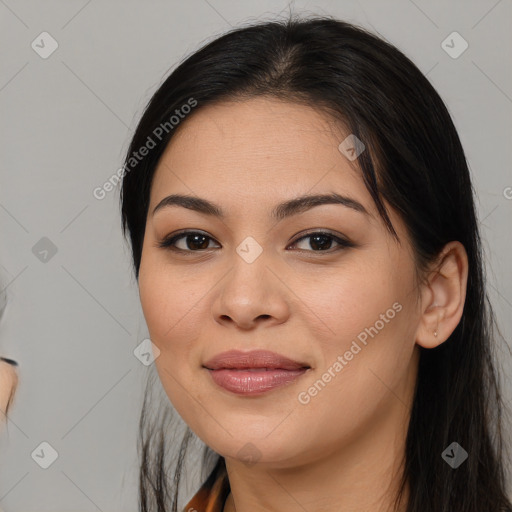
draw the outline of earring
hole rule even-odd
[[[435,337],[439,336],[438,335],[438,333],[436,329],[433,334],[434,334]]]

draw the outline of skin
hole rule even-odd
[[[468,256],[459,242],[448,243],[425,282],[417,285],[415,262],[402,219],[386,204],[402,244],[398,244],[386,229],[357,169],[357,160],[351,162],[337,148],[348,134],[316,109],[274,99],[258,98],[200,108],[184,121],[166,149],[153,180],[139,276],[140,299],[152,342],[161,350],[155,364],[166,393],[181,417],[206,444],[225,457],[231,489],[224,511],[252,512],[289,510],[373,512],[390,510],[400,468],[418,363],[419,347],[433,348],[446,340],[460,321],[466,290]],[[244,350],[264,348],[307,363],[312,367],[295,382],[255,397],[238,396],[216,386],[202,364],[216,354],[233,348]],[[403,307],[355,356],[305,405],[297,397],[317,382],[365,328],[372,326],[396,302]],[[269,216],[274,205],[301,195],[333,192],[346,195],[362,204],[369,216],[339,204],[320,205],[277,222]],[[226,211],[224,220],[175,205],[151,215],[154,207],[169,194],[184,194],[208,199]],[[182,238],[175,243],[187,253],[177,253],[156,244],[167,236],[183,229],[199,230],[209,237],[195,245]],[[323,251],[304,235],[326,230],[352,242],[355,246],[341,249],[334,239]],[[236,253],[236,248],[248,235],[254,238],[264,251],[250,264]],[[255,463],[246,463],[240,450],[252,443]]]
[[[11,405],[14,398],[14,393],[17,387],[18,381],[18,376],[17,369],[10,364],[0,359],[0,427],[3,427],[7,420],[6,411],[9,400],[11,397]]]

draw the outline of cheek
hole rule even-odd
[[[326,336],[331,339],[336,349],[343,348],[343,344],[380,319],[379,315],[389,309],[398,298],[398,291],[395,283],[383,266],[379,268],[361,264],[347,266],[346,270],[340,268],[329,277],[325,277],[321,280],[309,279],[302,295],[311,311],[316,314],[316,323],[323,328]]]
[[[203,287],[194,280],[185,279],[164,265],[148,258],[141,265],[139,276],[139,292],[141,304],[144,315],[152,341],[163,351],[174,345],[174,349],[179,349],[179,341],[189,345],[192,340],[196,338],[201,328],[201,323],[197,317],[201,306],[201,298],[204,294]]]
[[[410,311],[413,297],[407,292],[407,284],[412,278],[408,268],[402,267],[399,276],[387,264],[383,265],[366,266],[346,273],[338,272],[338,277],[324,286],[324,294],[312,288],[308,291],[309,305],[319,315],[315,325],[326,325],[323,337],[316,340],[321,341],[318,370],[330,391],[321,393],[325,398],[317,402],[325,403],[326,398],[341,401],[348,400],[356,408],[368,405],[368,396],[376,399],[375,386],[379,386],[378,375],[390,388],[401,378],[408,365],[414,345],[411,335]],[[348,389],[353,399],[349,399],[342,392]],[[320,382],[318,387],[323,389]]]
[[[191,407],[191,396],[196,397],[198,385],[195,381],[199,375],[196,369],[198,365],[196,341],[204,330],[199,318],[201,305],[201,290],[194,291],[190,281],[184,282],[172,275],[166,267],[159,262],[150,262],[148,257],[141,266],[139,276],[139,292],[141,304],[151,340],[161,352],[154,362],[164,390],[173,406],[185,422],[192,422],[200,412]]]

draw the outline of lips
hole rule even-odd
[[[222,353],[209,360],[203,365],[208,371],[213,382],[221,388],[234,394],[248,396],[261,395],[272,390],[288,385],[297,380],[311,368],[307,363],[294,360],[273,352],[262,350],[247,352],[234,350]]]
[[[273,352],[264,350],[255,350],[248,352],[244,352],[237,350],[230,351],[221,353],[204,363],[203,366],[211,370],[230,369],[236,370],[259,371],[280,369],[285,370],[292,370],[307,369],[311,367],[305,362],[293,360],[289,358]]]

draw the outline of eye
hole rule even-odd
[[[299,248],[299,250],[305,250],[311,252],[334,252],[345,248],[354,247],[355,245],[351,242],[345,239],[327,232],[320,231],[316,232],[310,233],[296,240],[292,245],[296,245],[300,242],[310,239],[309,242],[305,242],[306,248]],[[333,250],[331,250],[333,242],[339,245]],[[306,247],[308,246],[314,250],[312,251]]]
[[[210,244],[214,239],[203,233],[196,231],[185,231],[168,237],[157,243],[157,247],[162,248],[167,248],[171,250],[185,252],[202,252],[211,249]],[[289,247],[295,246],[300,243],[304,243],[312,249],[304,248],[299,248],[299,250],[304,250],[308,252],[334,252],[344,248],[355,247],[353,243],[345,239],[328,232],[320,231],[313,232],[303,236],[292,243]],[[332,251],[333,242],[339,246]],[[310,238],[309,243],[302,242]]]
[[[209,249],[209,242],[213,240],[212,238],[200,232],[194,231],[185,231],[166,238],[156,245],[161,248],[166,248],[177,251],[188,252],[197,252]],[[178,240],[181,244],[181,248],[177,244]]]

